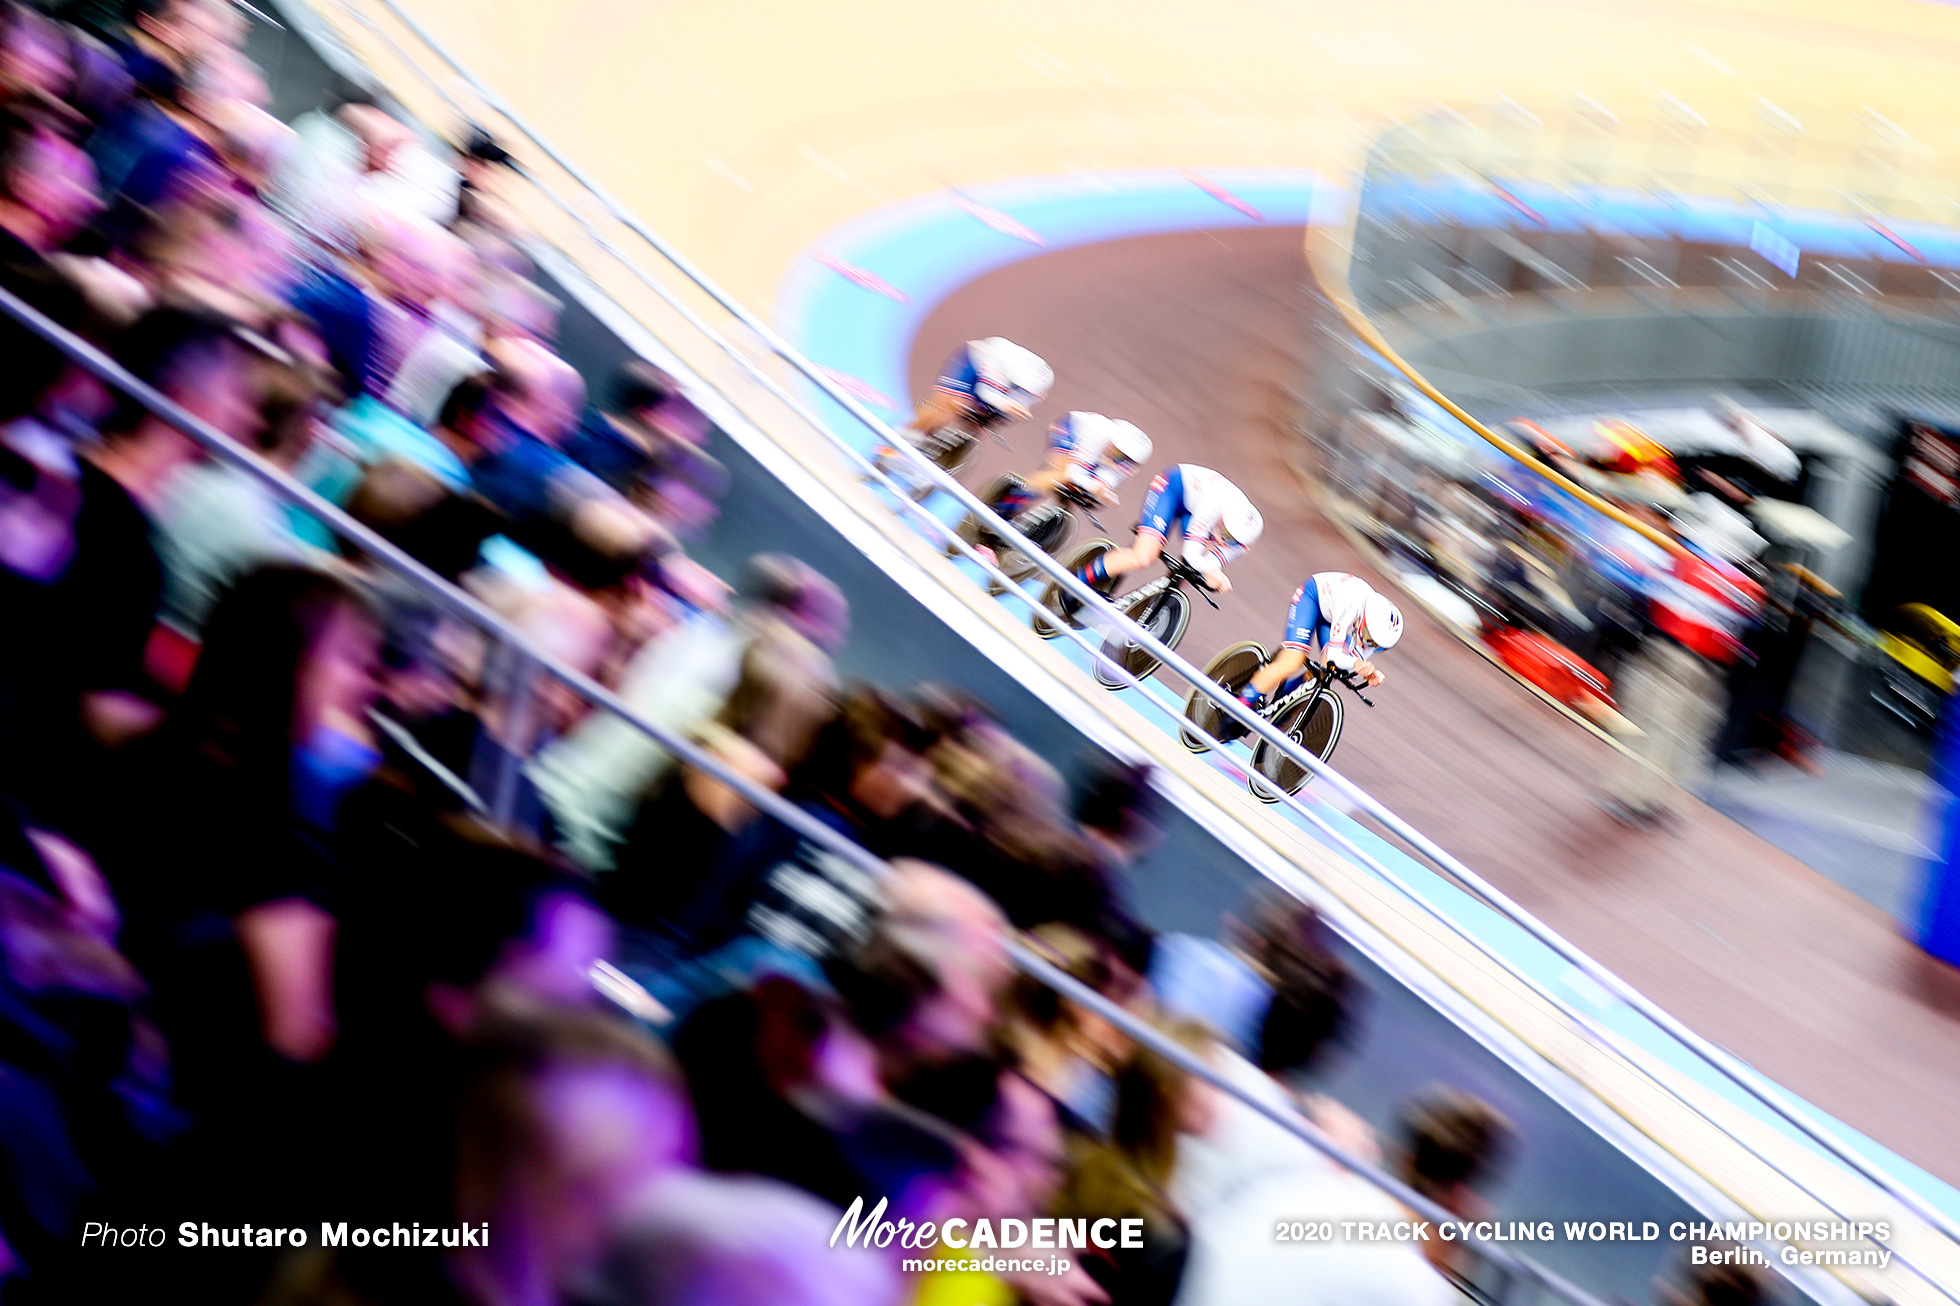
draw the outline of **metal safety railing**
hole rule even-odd
[[[915,473],[946,493],[1095,616],[1094,625],[1119,632],[1187,681],[1241,726],[1346,798],[1451,879],[1642,1017],[1810,1143],[1955,1243],[1960,1243],[1960,1223],[1887,1175],[1830,1133],[1813,1115],[1727,1053],[1704,1040],[1536,918],[1377,800],[1216,687],[1202,672],[1113,607],[924,457],[821,367],[809,360],[601,187],[447,50],[395,0],[377,0],[412,36],[455,74],[480,104],[502,119],[593,199],[612,220],[644,242],[786,365],[872,435],[904,456]],[[774,398],[875,480],[882,479],[860,451],[631,256],[601,234],[588,217],[534,174],[525,177],[609,257],[617,261]],[[1347,853],[1398,889],[1605,1045],[1614,1048],[1698,1116],[1735,1137],[1677,1089],[1654,1077],[1623,1037],[1549,992],[1446,916],[1354,841],[1296,802],[1291,805]],[[351,0],[338,1],[353,20],[389,45],[396,57],[466,121],[477,118]],[[1410,370],[1415,381],[1500,448],[1511,444],[1460,412]],[[1795,1178],[1746,1140],[1736,1143],[1793,1182]],[[1946,1298],[1960,1303],[1960,1291],[1916,1270]],[[942,523],[926,514],[936,540],[950,534]],[[1615,519],[1625,516],[1602,502],[1595,505]],[[1583,502],[1596,499],[1581,487],[1570,487]],[[1357,311],[1354,325],[1372,329]],[[1626,522],[1645,534],[1645,523]],[[898,493],[901,510],[910,501]]]
[[[532,644],[503,618],[310,489],[257,456],[136,377],[92,344],[51,320],[11,292],[0,287],[0,312],[56,347],[74,363],[196,441],[223,464],[244,473],[284,502],[302,508],[419,592],[594,705],[617,716],[683,762],[721,781],[763,812],[880,880],[890,874],[890,866],[842,833],[726,763],[683,734],[649,721],[607,688]],[[1420,1217],[1433,1222],[1455,1222],[1458,1217],[1395,1177],[1331,1141],[1296,1112],[1282,1109],[1245,1090],[1153,1025],[1066,974],[1026,945],[1010,941],[1008,951],[1018,970],[1110,1022],[1136,1042],[1282,1128],[1328,1160],[1363,1177]],[[1523,1288],[1538,1289],[1574,1306],[1608,1306],[1603,1300],[1503,1246],[1472,1239],[1465,1240],[1504,1275],[1507,1288],[1500,1301],[1524,1306]],[[443,777],[467,799],[475,795],[457,777]]]

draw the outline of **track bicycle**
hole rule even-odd
[[[1053,557],[1068,540],[1075,526],[1075,510],[1082,512],[1097,530],[1105,529],[1093,510],[1102,506],[1091,493],[1073,484],[1062,484],[1053,489],[1053,499],[1046,499],[1023,510],[1011,523],[1044,553]],[[959,537],[967,543],[995,549],[995,566],[1017,585],[1037,572],[1039,562],[1017,547],[1002,541],[976,514],[969,514],[958,528]],[[989,507],[998,510],[999,503],[1009,493],[1025,483],[1022,477],[1009,473],[997,478],[980,497]],[[999,592],[998,582],[989,581],[990,592]]]
[[[1218,608],[1203,573],[1167,553],[1162,559],[1166,574],[1109,602],[1119,611],[1173,651],[1189,627],[1192,605],[1186,589],[1195,590],[1212,608]],[[1153,675],[1161,664],[1161,659],[1120,631],[1111,633],[1101,645],[1095,673],[1097,682],[1110,689],[1126,688],[1129,683],[1122,673],[1141,681]],[[1064,627],[1080,629],[1082,622],[1077,619],[1081,605],[1053,580],[1044,589],[1034,616],[1035,629],[1043,638],[1052,639],[1064,633]],[[1106,538],[1089,542],[1064,565],[1072,572],[1078,572],[1098,557],[1118,546]]]
[[[1368,707],[1375,704],[1363,691],[1366,683],[1326,662],[1308,661],[1295,688],[1276,697],[1256,713],[1292,742],[1324,762],[1330,758],[1340,738],[1344,720],[1344,701],[1333,691],[1336,683],[1346,686]],[[1252,738],[1252,770],[1247,782],[1254,796],[1267,803],[1278,802],[1282,794],[1296,794],[1312,777],[1312,772],[1263,738]],[[1205,675],[1224,693],[1236,697],[1255,673],[1269,661],[1268,650],[1256,641],[1241,641],[1220,652],[1205,669]],[[1213,699],[1194,687],[1185,704],[1184,715],[1191,727],[1180,728],[1180,741],[1193,752],[1204,753],[1212,746],[1196,732],[1219,739],[1222,732],[1236,729],[1238,723]]]

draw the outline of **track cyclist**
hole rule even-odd
[[[991,505],[998,516],[1011,523],[1058,492],[1073,492],[1073,496],[1086,504],[1115,504],[1119,486],[1151,455],[1153,445],[1148,435],[1131,423],[1084,411],[1071,411],[1049,427],[1047,455],[1042,467],[995,498]]]
[[[1153,479],[1143,504],[1133,545],[1100,554],[1078,572],[1079,579],[1107,594],[1121,575],[1149,565],[1163,556],[1173,530],[1180,532],[1182,561],[1201,573],[1208,588],[1227,593],[1232,586],[1223,569],[1254,545],[1263,531],[1263,517],[1242,491],[1220,473],[1196,464],[1176,464]]]
[[[1313,574],[1295,592],[1288,615],[1284,641],[1275,655],[1248,680],[1238,694],[1239,701],[1256,712],[1262,710],[1276,693],[1289,692],[1304,672],[1305,665],[1317,645],[1322,659],[1370,686],[1381,684],[1385,677],[1370,656],[1394,647],[1401,637],[1404,623],[1400,608],[1357,575],[1332,571]],[[1245,734],[1245,726],[1227,720],[1221,738],[1228,740]]]
[[[1035,353],[1000,336],[967,342],[947,360],[932,390],[918,403],[914,419],[899,435],[940,465],[956,465],[964,459],[957,453],[983,433],[1008,422],[1024,420],[1053,387],[1053,369]],[[878,448],[875,460],[879,470],[890,473],[901,460],[898,450],[888,445]]]

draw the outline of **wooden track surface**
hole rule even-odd
[[[1767,124],[1761,96],[1804,123],[1810,135],[1835,140],[1867,108],[1906,131],[1914,169],[1944,171],[1960,150],[1953,77],[1960,62],[1960,8],[1922,0],[1405,0],[1366,4],[1248,0],[955,4],[942,0],[836,0],[823,4],[630,3],[626,0],[403,0],[418,19],[628,204],[752,306],[769,305],[788,265],[824,233],[870,208],[945,188],[1062,171],[1157,167],[1310,167],[1345,174],[1381,126],[1437,107],[1511,98],[1542,111],[1583,93],[1618,117],[1630,139],[1672,123],[1663,94],[1691,107],[1716,131],[1756,132]]]

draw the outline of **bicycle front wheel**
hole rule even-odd
[[[1243,641],[1230,646],[1215,656],[1205,669],[1205,675],[1226,694],[1235,696],[1268,659],[1266,649],[1257,641]],[[1199,689],[1194,688],[1186,700],[1184,716],[1194,729],[1214,738],[1231,720],[1216,703]],[[1191,751],[1202,754],[1212,746],[1191,728],[1180,727],[1180,740]]]
[[[1330,688],[1316,697],[1287,708],[1273,723],[1276,729],[1313,756],[1323,761],[1328,760],[1338,742],[1344,719],[1344,706]],[[1268,803],[1278,802],[1281,794],[1296,794],[1311,779],[1311,772],[1262,739],[1255,746],[1253,760],[1255,776],[1250,779],[1250,787],[1255,796]]]
[[[1132,601],[1122,609],[1123,615],[1136,622],[1163,644],[1175,649],[1187,629],[1191,613],[1191,600],[1179,589],[1174,588]],[[1156,655],[1118,633],[1102,644],[1095,677],[1107,689],[1127,688],[1128,681],[1112,667],[1112,663],[1138,680],[1148,679],[1162,663]]]

